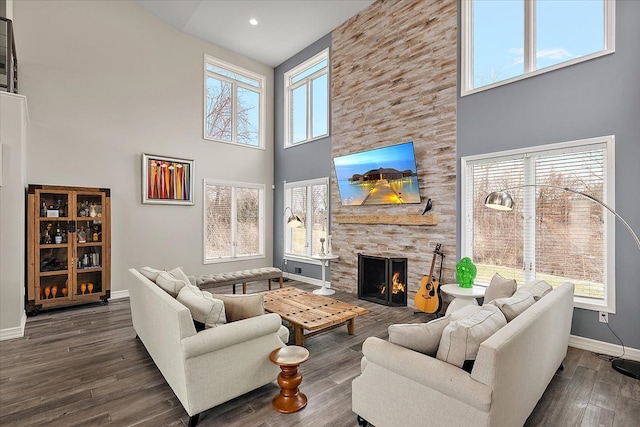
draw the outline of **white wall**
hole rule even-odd
[[[0,94],[0,145],[2,166],[0,170],[2,174],[2,186],[0,186],[0,340],[19,337],[23,335],[24,323],[26,319],[24,310],[25,256],[25,241],[24,237],[25,223],[26,145],[26,130],[27,116],[26,101],[24,96],[4,92]]]
[[[272,265],[272,193],[270,189],[273,182],[273,116],[270,107],[267,117],[267,150],[259,150],[208,141],[202,139],[203,91],[203,54],[208,54],[268,76],[267,106],[273,105],[273,69],[234,53],[178,32],[130,1],[29,1],[14,3],[14,20],[20,72],[20,91],[29,99],[30,119],[27,158],[27,178],[29,183],[105,187],[110,188],[112,197],[112,292],[126,290],[127,268],[149,265],[160,269],[182,266],[189,275]],[[203,210],[202,181],[205,177],[267,184],[265,259],[203,266]],[[141,204],[141,156],[143,152],[161,155],[195,159],[196,186],[194,206],[145,205]]]

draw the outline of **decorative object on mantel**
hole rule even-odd
[[[477,273],[477,269],[469,257],[463,257],[460,261],[456,266],[456,279],[460,287],[465,288],[472,288]]]
[[[185,159],[161,156],[143,153],[142,156],[142,203],[161,204],[194,205],[194,160]]]
[[[432,209],[432,200],[433,199],[429,198],[421,215],[426,215],[424,214]]]
[[[581,196],[603,207],[613,214],[625,227],[632,236],[640,251],[640,240],[634,231],[624,218],[623,218],[609,206],[595,197],[585,193],[565,187],[546,184],[524,184],[503,189],[489,194],[485,199],[485,206],[493,209],[505,211],[512,211],[515,204],[514,200],[507,191],[510,190],[528,187],[541,187],[559,189]],[[623,348],[623,356],[613,358],[612,363],[613,369],[625,375],[632,377],[636,379],[640,379],[640,362],[632,360],[623,359],[624,353],[624,344],[620,341]]]
[[[388,215],[375,214],[369,215],[350,215],[345,214],[341,215],[336,215],[335,219],[338,223],[347,224],[374,224],[397,225],[425,225],[430,226],[437,225],[438,221],[437,215],[433,214],[423,215],[417,214],[419,215]]]

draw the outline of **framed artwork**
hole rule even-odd
[[[142,158],[142,203],[153,204],[161,204],[194,205],[194,160],[185,159],[161,156],[143,153]]]

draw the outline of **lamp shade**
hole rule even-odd
[[[302,221],[300,217],[292,213],[292,215],[288,217],[287,221],[287,225],[292,228],[298,228],[302,226],[303,225]]]
[[[510,194],[504,191],[499,191],[490,193],[485,199],[485,206],[489,208],[498,210],[507,211],[511,211],[514,206],[514,202]]]

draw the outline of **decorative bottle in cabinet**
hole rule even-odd
[[[26,290],[28,315],[35,315],[38,311],[57,307],[97,302],[107,303],[110,296],[110,189],[100,188],[35,185],[30,185],[27,194],[27,275]]]

